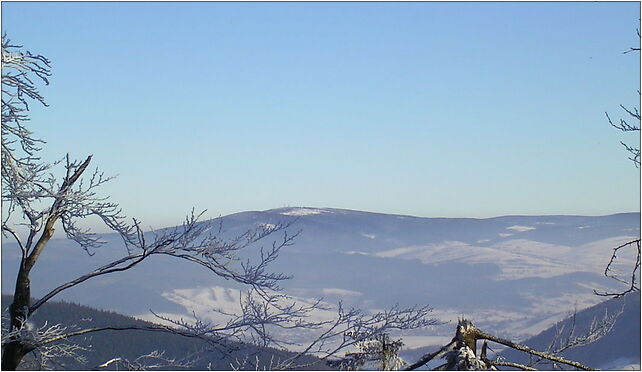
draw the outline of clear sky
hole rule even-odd
[[[638,46],[639,2],[527,3],[77,3],[2,2],[2,30],[14,41],[53,60],[52,84],[41,89],[51,107],[32,106],[32,129],[47,142],[45,156],[53,160],[68,152],[79,158],[93,153],[95,165],[119,178],[103,188],[130,215],[142,219],[147,226],[160,227],[178,223],[191,208],[208,209],[209,218],[241,211],[293,206],[332,207],[433,217],[486,217],[511,214],[606,214],[640,210],[639,173],[618,141],[638,144],[640,136],[623,134],[610,127],[603,112],[619,117],[619,105],[639,104],[640,54],[621,54],[631,46]]]

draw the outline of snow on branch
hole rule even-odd
[[[494,366],[506,366],[524,370],[534,370],[533,365],[544,360],[552,362],[554,366],[564,365],[583,370],[594,370],[584,364],[561,357],[559,353],[570,348],[587,344],[593,342],[602,337],[610,330],[615,320],[619,314],[612,316],[607,316],[601,321],[594,321],[586,335],[575,336],[575,322],[568,336],[557,349],[552,349],[556,344],[555,339],[547,352],[542,352],[516,342],[486,333],[475,326],[469,320],[461,319],[458,324],[455,337],[446,345],[435,352],[426,354],[415,363],[408,366],[404,370],[414,370],[437,358],[442,357],[448,361],[444,364],[439,366],[433,370],[477,370],[498,369]],[[503,360],[503,358],[489,359],[486,354],[488,347],[487,341],[491,341],[513,349],[521,351],[538,358],[536,362],[526,365]],[[477,353],[477,340],[484,340],[481,351]],[[562,334],[558,332],[557,338]]]
[[[10,330],[8,329],[9,321],[3,318],[2,325],[2,344],[3,350],[6,344],[20,340],[25,346],[33,352],[35,357],[36,369],[51,369],[61,358],[65,358],[81,364],[87,363],[86,359],[82,353],[88,351],[91,345],[82,346],[67,340],[63,335],[69,332],[70,327],[59,324],[50,325],[46,322],[38,328],[34,328],[32,324],[27,319],[23,319],[21,327]],[[61,341],[59,342],[52,342],[53,339]]]
[[[170,358],[166,357],[164,351],[155,351],[139,356],[134,359],[128,359],[120,357],[113,358],[103,363],[96,368],[99,369],[115,368],[118,370],[122,369],[129,371],[142,371],[158,369],[166,370],[187,369],[193,366],[195,360]]]

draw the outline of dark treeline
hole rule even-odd
[[[270,358],[287,358],[291,353],[270,349],[262,349],[255,346],[228,342],[224,350],[215,351],[212,346],[201,340],[168,333],[135,330],[113,331],[108,330],[85,336],[74,337],[71,341],[90,350],[80,353],[87,359],[87,363],[83,365],[68,358],[60,358],[52,368],[63,370],[82,370],[93,369],[114,358],[122,358],[130,361],[154,351],[164,352],[164,358],[182,361],[186,358],[193,361],[191,370],[232,370],[231,364],[248,356],[254,363],[256,355],[265,363],[269,363]],[[53,302],[44,304],[30,320],[33,329],[43,326],[46,320],[48,325],[59,324],[69,327],[72,331],[74,326],[85,328],[110,326],[117,327],[137,326],[142,327],[151,325],[151,323],[110,311],[100,310],[68,302]],[[2,310],[4,318],[12,299],[11,295],[2,295]],[[311,369],[328,369],[323,363],[317,363]],[[33,361],[34,356],[30,354],[28,365],[34,366]],[[160,369],[174,370],[181,369],[175,366]],[[306,357],[311,363],[314,358]],[[115,365],[106,369],[115,369]]]

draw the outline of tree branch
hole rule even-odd
[[[404,370],[408,371],[416,369],[424,365],[430,361],[436,358],[440,358],[448,352],[454,349],[455,345],[457,341],[456,338],[453,338],[450,343],[442,347],[438,350],[432,353],[428,353],[423,356],[416,362],[406,367]]]
[[[516,343],[515,342],[498,337],[490,335],[480,330],[476,333],[479,339],[484,339],[498,343],[512,348],[518,350],[546,359],[563,364],[569,365],[579,369],[586,370],[595,370],[578,362],[573,361],[560,357],[546,353],[540,352],[531,348],[527,346]]]
[[[536,371],[537,369],[524,365],[512,362],[503,361],[499,361],[495,360],[490,362],[492,365],[501,366],[511,367],[514,368],[527,371]]]

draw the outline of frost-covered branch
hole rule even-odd
[[[144,371],[158,369],[167,370],[186,369],[192,367],[195,361],[188,359],[167,358],[164,351],[156,351],[156,350],[131,360],[120,357],[113,358],[103,363],[96,368],[98,369],[115,368],[118,370],[122,369],[130,371]]]
[[[487,340],[492,341],[517,350],[525,352],[532,355],[558,363],[565,364],[579,369],[586,370],[593,370],[593,369],[578,362],[573,361],[554,355],[550,353],[541,352],[533,349],[529,347],[512,341],[488,334],[484,332],[480,331],[478,335],[478,338]]]
[[[69,327],[59,324],[49,325],[46,321],[40,328],[36,328],[27,320],[23,320],[21,328],[10,330],[8,328],[9,323],[8,319],[3,319],[2,346],[4,350],[6,345],[18,340],[34,354],[37,369],[49,369],[63,358],[82,364],[86,363],[86,359],[83,355],[91,346],[84,346],[68,341],[64,335],[69,332]]]
[[[227,320],[218,322],[206,321],[194,314],[194,320],[175,319],[155,314],[160,321],[185,336],[197,337],[207,342],[212,346],[221,346],[221,340],[234,340],[239,345],[255,345],[262,348],[269,347],[284,351],[299,350],[288,357],[272,357],[269,363],[269,370],[288,370],[317,367],[327,362],[336,364],[345,358],[342,354],[351,346],[365,345],[374,340],[383,340],[389,331],[416,329],[438,324],[437,320],[428,317],[431,310],[429,307],[417,307],[402,309],[396,306],[388,310],[369,314],[357,309],[345,310],[341,304],[335,312],[320,300],[309,302],[298,300],[274,291],[266,291],[260,294],[250,289],[249,293],[240,294],[238,313],[232,313],[217,309],[213,310],[220,315],[227,316]],[[268,368],[266,362],[247,354],[231,366],[235,369],[239,368],[260,369]],[[400,366],[402,361],[391,357],[383,364]],[[323,317],[315,317],[313,313],[318,311],[334,314],[333,318]],[[386,342],[386,352],[391,350],[388,346],[401,344],[394,342]]]
[[[450,343],[446,344],[436,351],[431,353],[427,353],[422,356],[418,361],[406,367],[404,370],[408,371],[409,370],[414,370],[426,364],[432,360],[437,359],[442,357],[452,350],[453,350],[456,344],[457,340],[456,338],[453,338]]]
[[[599,296],[605,296],[617,298],[624,296],[628,293],[640,290],[638,282],[639,280],[638,274],[640,270],[641,260],[641,239],[635,239],[637,240],[630,241],[613,248],[613,252],[607,265],[605,268],[604,275],[609,278],[613,279],[627,286],[626,290],[618,292],[611,292],[605,291],[605,292],[594,290],[594,293]],[[618,254],[627,247],[633,248],[636,256],[635,263],[630,270],[630,279],[622,279],[619,274],[615,271],[614,267],[617,262]]]
[[[461,319],[457,327],[456,335],[449,344],[444,346],[436,352],[427,354],[418,361],[407,367],[406,370],[414,370],[424,365],[430,361],[438,357],[443,357],[447,359],[447,363],[434,369],[437,370],[478,370],[493,369],[495,365],[508,365],[506,361],[499,359],[497,361],[489,360],[486,356],[487,343],[485,342],[479,355],[477,353],[477,340],[484,340],[491,341],[526,353],[546,360],[584,370],[594,370],[578,362],[569,360],[553,353],[537,351],[525,345],[486,333],[473,325],[469,320]],[[532,367],[511,363],[513,367],[528,370],[532,369]],[[574,342],[580,339],[574,338]],[[579,342],[574,346],[579,346]]]
[[[153,244],[145,244],[141,239],[133,246],[148,255],[155,254],[167,255],[189,261],[204,267],[220,277],[250,286],[259,292],[279,289],[279,282],[290,277],[280,273],[269,272],[268,267],[278,256],[281,249],[292,245],[298,234],[289,235],[286,230],[293,222],[281,222],[269,225],[261,225],[231,239],[221,238],[216,232],[212,232],[214,226],[210,223],[199,223],[199,219],[202,214],[195,215],[193,211],[187,217],[182,226],[174,229],[166,229],[155,233],[155,238]],[[274,241],[269,249],[259,248],[259,258],[254,262],[249,259],[241,260],[238,253],[253,244],[280,230],[284,233],[279,241]],[[141,236],[139,229],[137,234]]]
[[[33,79],[38,78],[48,84],[47,78],[50,74],[50,62],[42,56],[23,51],[21,46],[12,44],[6,35],[2,35],[2,124],[1,128],[2,140],[1,152],[2,174],[3,233],[12,213],[19,209],[31,225],[37,222],[40,214],[30,206],[42,194],[41,183],[46,183],[47,177],[46,172],[51,166],[42,162],[38,155],[43,141],[35,137],[33,133],[23,125],[29,119],[26,113],[29,109],[28,99],[32,99],[46,105],[35,84]]]
[[[291,245],[297,234],[290,235],[284,230],[291,225],[287,223],[259,226],[233,238],[223,237],[219,226],[218,232],[213,223],[201,221],[204,212],[196,215],[193,210],[181,226],[147,233],[142,230],[139,220],[125,218],[118,204],[99,194],[100,187],[114,178],[97,170],[90,171],[91,155],[80,161],[72,159],[68,153],[63,159],[50,164],[39,158],[40,147],[44,142],[36,137],[24,124],[28,121],[29,101],[35,101],[47,105],[36,84],[39,80],[47,84],[50,74],[50,63],[45,57],[21,50],[21,46],[12,44],[5,35],[2,39],[2,234],[15,240],[22,254],[12,303],[9,307],[9,338],[3,341],[2,369],[9,370],[16,369],[25,354],[48,343],[41,340],[36,344],[29,343],[16,332],[24,329],[26,320],[45,303],[62,292],[96,277],[128,270],[155,255],[163,255],[185,260],[204,267],[217,276],[248,286],[264,300],[269,300],[268,291],[278,290],[280,282],[289,276],[269,270],[269,266],[278,256],[282,248]],[[88,218],[96,218],[121,237],[126,250],[122,256],[70,281],[59,285],[32,304],[30,274],[58,226],[89,255],[105,243],[99,235],[84,227],[83,222]],[[283,232],[283,237],[269,247],[257,249],[254,260],[241,253],[250,250],[250,246],[276,232]],[[275,322],[256,300],[246,302],[247,314],[260,314],[271,322]],[[238,324],[260,332],[259,315],[251,319],[246,316],[246,323]],[[293,315],[305,313],[305,308],[286,308],[280,310]],[[64,332],[59,340],[74,336]],[[95,332],[100,330],[88,329],[73,332]]]
[[[614,123],[607,112],[604,112],[610,125],[619,130],[625,132],[640,132],[640,128],[639,124],[640,120],[640,114],[637,108],[629,109],[620,104],[620,106],[624,112],[630,116],[634,120],[638,122],[638,124],[630,124],[627,120],[620,118],[618,123]],[[640,149],[637,147],[631,146],[620,140],[620,144],[630,153],[629,161],[630,159],[638,169],[640,165]],[[638,93],[639,96],[639,90]]]
[[[274,224],[269,227],[260,226],[257,230],[249,231],[231,240],[219,238],[216,231],[212,231],[213,221],[200,222],[199,218],[204,212],[197,215],[193,212],[188,216],[182,226],[153,233],[154,239],[147,243],[138,221],[134,220],[135,238],[128,241],[128,250],[130,254],[113,261],[73,280],[59,286],[48,293],[30,307],[30,311],[34,311],[54,296],[85,281],[98,276],[127,270],[153,255],[166,255],[190,261],[206,268],[221,277],[251,286],[262,293],[269,289],[278,289],[278,283],[288,278],[285,274],[267,272],[268,264],[274,260],[282,248],[290,245],[298,234],[288,235],[285,229],[291,225],[287,223]],[[240,262],[239,253],[253,243],[283,229],[283,239],[274,242],[267,254],[261,249],[259,263],[252,263],[248,260]]]
[[[299,369],[310,365],[298,362],[304,355],[314,355],[321,361],[325,361],[331,364],[340,364],[346,357],[339,355],[350,347],[382,338],[386,334],[392,331],[417,329],[439,324],[439,320],[429,317],[432,310],[429,306],[402,308],[396,305],[387,310],[374,313],[367,313],[359,309],[344,309],[340,302],[335,319],[324,324],[320,329],[318,335],[308,342],[303,350],[290,358],[279,362],[279,369]]]
[[[554,336],[546,350],[547,354],[558,356],[567,350],[577,347],[585,346],[598,340],[607,335],[612,329],[620,315],[624,312],[624,307],[617,312],[610,315],[606,309],[603,318],[594,317],[591,322],[587,330],[581,334],[577,334],[577,313],[575,310],[569,319],[570,323],[567,325],[565,320],[563,323],[556,325],[556,331]],[[542,363],[549,363],[551,368],[555,367],[555,363],[543,358],[539,357],[531,359],[527,366],[532,367]]]

